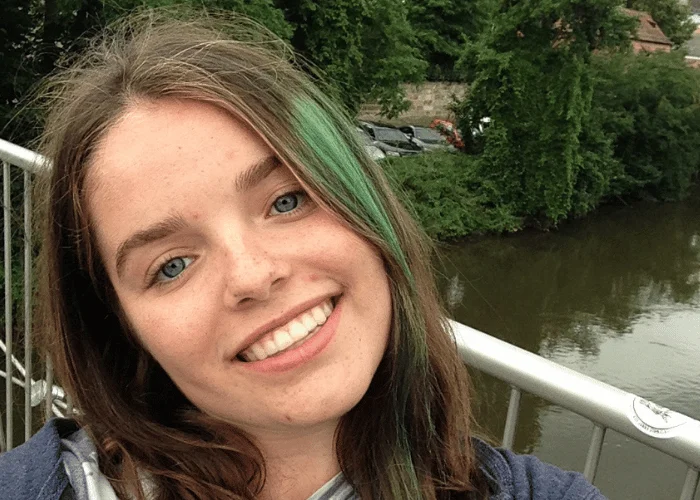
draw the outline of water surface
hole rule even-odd
[[[696,192],[688,201],[672,204],[639,203],[632,206],[608,208],[587,219],[567,223],[554,232],[529,232],[503,237],[488,237],[441,248],[444,291],[456,303],[452,313],[457,320],[571,368],[700,420],[700,192]],[[679,499],[687,467],[676,460],[608,431],[595,484],[612,500]],[[545,460],[570,469],[583,470],[593,424],[583,418],[533,397],[524,397],[514,449],[535,454]],[[475,374],[479,423],[491,436],[501,438],[509,394],[508,387],[484,375]]]

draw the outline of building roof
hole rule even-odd
[[[672,46],[672,43],[649,14],[645,12],[624,8],[621,10],[631,17],[636,17],[640,22],[636,35],[632,38],[639,41]]]

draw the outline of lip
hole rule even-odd
[[[340,320],[343,303],[341,295],[337,301],[331,314],[326,321],[314,335],[300,345],[278,354],[260,361],[246,362],[234,359],[234,362],[237,363],[245,369],[260,373],[277,373],[291,370],[309,361],[318,355],[329,345],[333,338]]]
[[[340,296],[337,294],[328,294],[323,296],[308,300],[291,309],[281,316],[264,324],[255,330],[241,342],[234,352],[229,355],[227,359],[235,359],[235,357],[265,335],[288,323],[301,314],[323,303],[328,300]]]

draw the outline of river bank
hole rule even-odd
[[[441,242],[454,243],[496,234],[504,236],[529,230],[550,231],[590,217],[627,207],[634,207],[646,203],[673,201],[673,198],[663,199],[657,196],[652,185],[639,185],[638,189],[623,196],[612,191],[597,204],[584,212],[571,205],[568,217],[555,224],[543,213],[529,213],[518,208],[518,201],[509,201],[484,174],[485,165],[483,158],[460,153],[432,153],[412,157],[388,158],[382,165],[402,200],[431,237]],[[679,199],[700,197],[700,188],[697,184],[686,191],[677,193]],[[544,197],[546,193],[538,195]]]

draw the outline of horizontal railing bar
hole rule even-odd
[[[635,395],[582,374],[459,323],[450,321],[463,362],[496,377],[588,419],[681,460],[690,466],[700,469],[700,422],[688,417],[688,421],[676,430],[677,434],[672,437],[662,439],[645,434],[634,425],[630,416]]]
[[[28,171],[36,173],[46,168],[49,164],[45,157],[28,149],[22,147],[2,139],[0,139],[0,160],[4,161]]]

